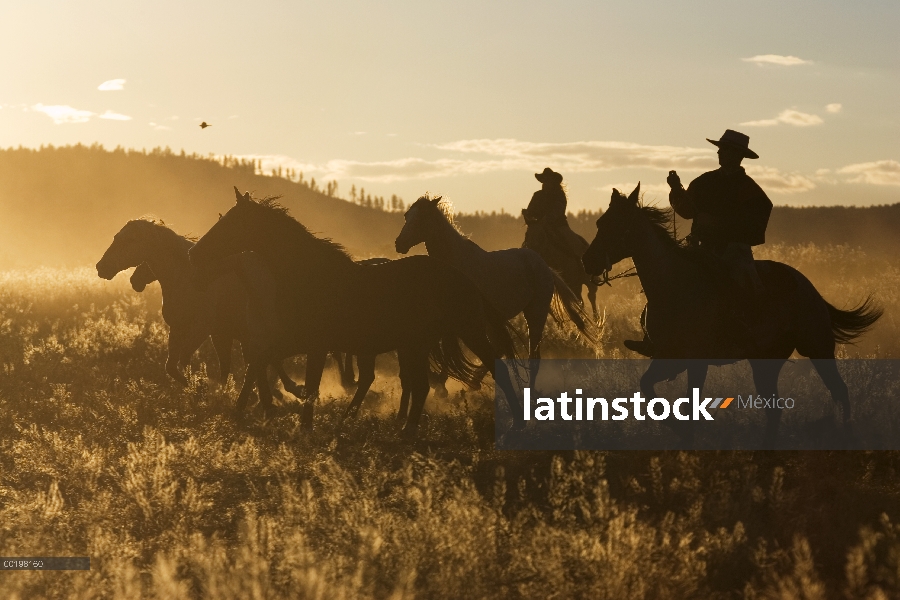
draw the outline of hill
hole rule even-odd
[[[125,221],[146,214],[157,215],[182,233],[203,234],[234,201],[232,186],[254,191],[256,196],[281,195],[294,216],[314,231],[337,240],[356,256],[394,256],[393,241],[403,224],[402,211],[378,209],[391,203],[375,200],[351,202],[335,196],[336,187],[330,184],[323,190],[297,173],[263,174],[257,163],[226,158],[206,157],[158,149],[148,152],[78,145],[56,148],[0,150],[0,268],[46,265],[82,265],[95,263]],[[771,218],[768,237],[769,243],[834,245],[846,244],[872,253],[894,255],[900,247],[895,231],[900,230],[900,204],[862,208],[830,207],[800,208],[776,207]],[[495,249],[519,246],[524,236],[524,224],[519,216],[501,212],[458,215],[459,227],[485,248]],[[572,228],[588,239],[594,236],[597,214],[584,212],[569,217]],[[688,232],[687,224],[679,223],[679,232]]]

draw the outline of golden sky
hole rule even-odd
[[[409,201],[427,190],[450,197],[459,210],[519,210],[538,186],[532,175],[547,165],[565,174],[572,209],[605,207],[612,186],[627,188],[640,180],[650,198],[664,199],[666,171],[677,168],[685,181],[715,166],[715,148],[705,141],[730,128],[745,132],[761,159],[744,163],[777,205],[900,203],[900,2],[599,2],[588,2],[206,2],[3,2],[0,6],[0,146],[88,143],[134,148],[168,146],[175,150],[256,157],[269,166],[291,166],[318,180],[338,180],[338,194],[347,197],[351,184],[378,195],[398,194]]]

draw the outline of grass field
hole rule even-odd
[[[0,272],[0,554],[6,556],[91,555],[91,572],[1,572],[1,598],[387,598],[852,598],[900,598],[900,452],[633,452],[503,453],[495,450],[491,389],[454,395],[441,406],[431,399],[419,442],[401,443],[392,417],[399,391],[396,377],[380,377],[358,420],[338,428],[338,417],[349,398],[336,386],[329,386],[317,410],[315,432],[300,431],[298,410],[288,403],[271,422],[234,423],[230,411],[236,384],[221,388],[208,381],[204,360],[218,368],[204,346],[186,388],[177,387],[164,373],[166,329],[160,318],[158,288],[132,293],[124,275],[109,283],[88,269]],[[842,247],[770,247],[757,256],[782,260],[804,271],[833,304],[844,308],[873,293],[886,312],[881,322],[857,347],[841,348],[842,356],[899,357],[900,271],[889,262]],[[621,339],[635,335],[643,299],[633,278],[602,290],[600,305],[607,312],[600,355],[622,356]],[[566,334],[550,331],[546,355],[584,354]],[[385,376],[396,368],[387,357],[378,365]]]

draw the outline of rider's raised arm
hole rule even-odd
[[[677,214],[681,217],[687,219],[693,219],[696,213],[696,209],[694,204],[690,197],[688,191],[683,188],[674,188],[670,190],[669,198],[670,204]]]

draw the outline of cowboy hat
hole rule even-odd
[[[548,167],[540,173],[535,174],[536,179],[543,184],[560,184],[563,178],[561,174],[554,171]]]
[[[755,159],[759,158],[758,154],[749,149],[749,136],[728,128],[718,141],[707,138],[707,141],[718,147],[727,146],[740,150],[746,158]]]

